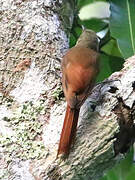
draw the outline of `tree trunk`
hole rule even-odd
[[[52,0],[4,0],[0,0],[0,61],[0,142],[0,164],[2,164],[0,176],[3,180],[7,177],[9,179],[15,177],[14,179],[35,179],[29,172],[30,162],[37,159],[42,159],[48,152],[48,146],[51,135],[47,134],[47,138],[45,138],[44,131],[50,133],[55,128],[54,138],[58,131],[60,134],[62,123],[56,129],[55,124],[46,131],[46,124],[52,122],[50,117],[54,116],[56,123],[64,118],[58,115],[65,110],[63,106],[64,102],[59,100],[59,92],[61,92],[61,81],[60,62],[62,57],[69,46],[67,36],[72,25],[74,16],[75,1],[59,0],[56,1]],[[55,139],[55,143],[59,141],[59,136]],[[59,102],[62,105],[58,105]]]
[[[94,180],[98,179],[103,176],[104,173],[115,165],[120,159],[125,157],[121,154],[125,154],[132,144],[133,144],[135,135],[134,118],[134,112],[135,108],[134,104],[135,98],[134,90],[135,78],[135,55],[126,61],[122,70],[111,75],[111,77],[99,85],[95,86],[91,95],[86,101],[81,109],[80,120],[77,133],[76,141],[74,145],[68,158],[64,162],[60,159],[55,160],[55,153],[47,157],[47,158],[44,162],[44,167],[46,176],[51,179],[79,179]],[[35,174],[39,169],[34,167]]]
[[[36,0],[24,1],[0,0],[1,21],[0,38],[0,92],[0,122],[1,126],[0,133],[0,176],[3,180],[10,179],[40,180],[47,179],[53,180],[62,179],[71,179],[76,180],[82,179],[95,180],[100,178],[105,172],[116,164],[117,160],[114,156],[120,157],[118,153],[125,153],[133,142],[134,138],[134,127],[133,123],[134,117],[134,102],[135,96],[134,92],[135,84],[135,57],[129,58],[124,65],[124,68],[119,72],[113,74],[107,81],[95,86],[91,95],[82,106],[79,121],[76,140],[68,158],[64,162],[60,159],[56,159],[57,149],[65,113],[65,101],[62,97],[60,78],[61,77],[60,68],[60,61],[65,52],[68,47],[68,39],[66,34],[72,26],[74,14],[75,3],[71,1]]]

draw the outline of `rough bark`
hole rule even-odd
[[[85,179],[94,180],[98,179],[103,176],[106,171],[111,168],[117,163],[119,159],[125,157],[121,155],[126,152],[132,144],[134,140],[135,135],[134,124],[134,108],[135,94],[134,90],[135,74],[135,55],[127,60],[122,70],[111,75],[111,76],[107,81],[95,87],[93,91],[91,96],[87,99],[81,110],[80,121],[77,134],[76,141],[68,158],[64,161],[60,159],[55,160],[55,156],[54,154],[47,158],[48,165],[44,164],[45,174],[52,179]],[[92,105],[94,101],[96,104]]]
[[[62,57],[69,46],[68,43],[68,34],[73,22],[75,3],[74,1],[58,0],[0,0],[0,79],[0,145],[0,164],[2,165],[0,168],[0,178],[5,179],[18,179],[35,179],[29,172],[30,161],[32,163],[32,159],[38,159],[49,153],[48,152],[48,145],[50,141],[49,133],[56,129],[52,136],[53,136],[53,144],[57,142],[59,138],[56,134],[60,131],[62,124],[55,127],[51,118],[55,117],[55,122],[62,118],[62,114],[64,102],[58,100],[61,92],[61,83],[60,62]],[[49,127],[46,131],[46,124],[51,122]]]
[[[63,55],[68,46],[68,39],[65,32],[72,26],[74,13],[74,3],[71,1],[35,0],[27,1],[20,0],[16,1],[10,0],[0,0],[0,7],[1,18],[0,25],[0,81],[1,85],[0,108],[0,123],[1,127],[0,132],[0,176],[3,180],[10,179],[41,180],[46,179],[50,180],[65,179],[71,179],[76,180],[82,179],[95,180],[99,178],[116,163],[118,158],[114,158],[114,153],[125,152],[133,142],[134,136],[134,128],[133,124],[134,116],[134,102],[135,96],[134,92],[135,84],[135,57],[129,58],[124,65],[124,68],[119,72],[115,73],[107,80],[111,81],[95,86],[91,96],[87,99],[81,109],[79,124],[75,143],[68,158],[64,161],[56,158],[57,149],[64,118],[65,102],[61,97],[60,72],[60,62]],[[118,133],[115,139],[112,138]],[[123,141],[122,137],[125,137]]]

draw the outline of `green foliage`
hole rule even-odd
[[[106,54],[104,54],[102,53],[100,57],[100,72],[97,78],[97,82],[100,81],[104,80],[104,79],[113,73],[113,72],[118,71],[122,68],[123,64],[123,59],[119,57],[115,56],[110,56]]]
[[[119,50],[116,40],[112,39],[108,41],[109,42],[105,44],[101,49],[101,51],[102,51],[108,55],[117,57],[121,57],[122,59],[122,56]]]
[[[102,178],[100,179],[103,180],[133,180],[133,177],[135,177],[135,165],[133,163],[133,151],[134,150],[130,151],[124,160],[123,160],[111,170]]]
[[[112,0],[110,3],[111,16],[110,19],[110,27],[111,35],[117,40],[120,51],[124,58],[127,58],[135,54],[135,25],[134,21],[135,9],[135,0],[124,0],[120,1],[116,0]]]
[[[125,59],[135,54],[135,26],[134,22],[135,6],[135,0],[125,0],[121,1],[113,0],[103,1],[110,3],[110,18],[107,17],[103,18],[86,18],[85,20],[81,20],[77,14],[74,21],[73,26],[71,33],[70,40],[70,47],[74,46],[78,38],[81,33],[81,28],[82,24],[85,28],[91,29],[103,35],[102,36],[100,43],[101,65],[101,69],[102,71],[98,77],[98,81],[100,81],[107,77],[113,72],[118,71],[121,69]],[[95,2],[98,2],[98,0],[77,0],[78,10],[82,8],[87,5],[90,5]],[[106,69],[106,72],[103,72],[103,69]]]
[[[116,39],[112,38],[111,35],[110,31],[109,22],[107,18],[94,18],[83,20],[82,21],[79,17],[77,18],[76,16],[73,26],[70,37],[70,47],[74,46],[76,42],[82,31],[81,26],[83,25],[85,28],[90,29],[91,29],[96,32],[105,31],[101,34],[104,34],[102,40],[101,38],[100,47],[100,52],[101,56],[100,60],[101,64],[101,70],[99,75],[97,79],[97,81],[100,81],[106,78],[111,74],[116,71],[119,71],[122,67],[122,65],[124,61],[123,57],[117,43]],[[79,9],[87,4],[88,4],[92,3],[89,1],[83,1],[79,0],[78,3],[78,7]],[[103,71],[103,69],[106,69],[106,71]],[[91,1],[93,2],[95,1]]]
[[[90,19],[81,21],[81,26],[82,24],[85,28],[90,29],[94,30],[92,31],[98,32],[104,29],[108,26],[108,23],[100,19],[96,18],[92,18]]]

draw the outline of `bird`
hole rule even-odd
[[[64,56],[61,63],[62,75],[62,85],[67,105],[65,117],[58,147],[57,156],[58,158],[60,155],[65,158],[69,155],[72,143],[74,143],[75,138],[76,134],[80,108],[86,99],[90,94],[94,85],[97,76],[99,72],[99,41],[98,37],[95,32],[89,29],[84,29],[82,33],[78,39],[76,45],[68,50]]]

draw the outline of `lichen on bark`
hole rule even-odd
[[[48,134],[44,134],[47,132],[51,134],[53,125],[50,125],[50,130],[45,132],[46,124],[49,124],[50,120],[55,118],[55,121],[58,121],[59,113],[57,113],[57,107],[59,103],[59,111],[62,113],[64,109],[64,103],[59,101],[59,94],[57,97],[53,94],[62,86],[60,81],[61,77],[60,62],[62,57],[69,46],[68,43],[68,36],[66,32],[70,31],[65,29],[72,26],[73,16],[73,11],[74,7],[69,9],[68,15],[65,14],[66,22],[66,26],[64,26],[64,21],[60,12],[67,3],[70,7],[75,3],[61,0],[52,1],[54,0],[25,0],[27,1],[19,0],[14,1],[12,0],[0,0],[0,27],[1,25],[0,32],[0,122],[3,128],[0,131],[1,142],[3,147],[0,148],[1,160],[7,166],[11,166],[6,171],[9,177],[15,176],[16,180],[20,175],[20,178],[27,177],[26,174],[30,168],[25,168],[25,164],[32,167],[33,159],[44,158],[39,156],[41,148],[45,158],[49,151],[47,146],[49,139],[46,141]],[[53,143],[57,141],[59,136],[56,132],[61,130],[62,122],[60,127],[54,133],[56,139]],[[0,176],[4,179],[5,178],[5,170],[3,165]],[[6,148],[7,138],[9,141],[7,154],[4,150]],[[39,111],[33,110],[38,102]],[[23,106],[21,114],[16,113],[22,108]],[[19,166],[22,166],[23,172],[19,170]],[[30,176],[27,174],[29,178],[33,180],[33,175]],[[29,159],[23,163],[21,159]],[[44,113],[40,111],[43,106]],[[35,144],[41,140],[41,144]],[[35,142],[34,147],[30,146]],[[63,119],[62,115],[59,119]],[[31,147],[28,151],[27,147]]]

